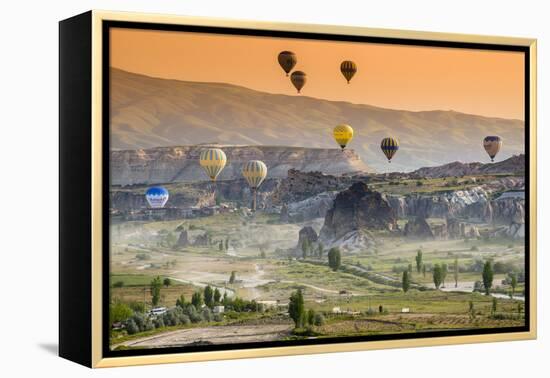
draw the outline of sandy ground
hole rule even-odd
[[[117,346],[123,345],[127,346],[152,348],[174,346],[180,346],[199,343],[218,344],[244,343],[251,342],[261,342],[278,340],[290,334],[292,328],[292,324],[276,324],[274,325],[249,325],[227,326],[217,326],[201,328],[194,328],[175,331],[140,339],[130,341],[119,344]]]

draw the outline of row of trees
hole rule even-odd
[[[437,290],[441,287],[445,287],[445,282],[448,272],[448,265],[444,263],[442,264],[434,264],[432,271],[432,276],[434,284]],[[490,292],[493,284],[494,272],[491,261],[486,261],[484,264],[482,274],[483,289],[488,296]],[[403,271],[402,278],[402,288],[404,292],[408,291],[411,285],[412,269],[410,269]],[[416,267],[418,274],[422,270],[425,275],[425,266],[422,261],[422,251],[418,250],[415,259],[416,263]],[[458,259],[455,258],[453,268],[455,287],[458,287]],[[510,284],[512,288],[512,297],[517,285],[517,278],[515,274],[512,274]]]
[[[298,291],[293,292],[290,298],[289,307],[289,315],[294,322],[296,328],[302,328],[313,325],[320,326],[324,324],[325,320],[323,314],[317,313],[312,309],[306,310],[305,307],[303,293],[301,289],[296,290]]]

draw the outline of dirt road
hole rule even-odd
[[[126,342],[116,345],[117,346],[121,345],[135,347],[155,348],[173,346],[181,346],[200,343],[203,344],[227,344],[236,343],[259,342],[279,340],[289,335],[292,328],[291,324],[268,324],[264,325],[217,326],[186,329],[164,333],[157,335]]]

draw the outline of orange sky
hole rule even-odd
[[[298,95],[277,62],[277,54],[283,50],[290,50],[297,54],[298,62],[295,69],[307,72],[308,80],[301,95],[406,110],[452,110],[481,115],[524,120],[524,66],[523,53],[374,44],[241,36],[230,36],[194,33],[124,29],[111,29],[111,66],[129,71],[157,77],[191,81],[230,83],[266,92],[293,95]],[[352,60],[358,65],[358,72],[348,85],[338,69],[342,60]]]

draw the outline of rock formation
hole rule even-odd
[[[367,230],[393,230],[397,229],[397,218],[395,212],[379,192],[370,190],[365,183],[359,182],[353,184],[350,188],[339,193],[334,200],[332,208],[326,213],[324,224],[320,233],[322,239],[330,241],[337,240],[354,231]]]
[[[465,224],[457,219],[452,217],[446,219],[447,234],[449,238],[454,239],[461,239],[465,237]]]
[[[409,220],[406,224],[403,231],[405,236],[410,237],[422,239],[433,239],[435,236],[431,228],[426,219],[420,216],[418,216],[412,220]]]
[[[212,147],[222,148],[226,154],[228,159],[227,164],[219,176],[220,181],[241,178],[242,166],[246,161],[256,159],[264,161],[269,169],[268,178],[286,178],[288,169],[298,169],[302,171],[316,171],[331,174],[340,174],[360,171],[369,169],[361,161],[358,155],[352,150],[341,151],[335,148],[314,148],[283,146],[242,146],[211,144],[200,145],[169,147],[159,147],[147,149],[127,150],[113,150],[110,154],[112,185],[124,186],[140,184],[145,185],[168,183],[203,181],[209,181],[199,164],[199,154],[202,149]]]
[[[297,246],[297,250],[301,250],[302,247],[304,243],[307,243],[308,245],[312,245],[317,242],[318,238],[318,236],[315,230],[310,226],[306,226],[299,230],[299,237]]]
[[[299,202],[325,192],[338,191],[348,188],[355,180],[345,176],[339,177],[322,173],[318,171],[312,172],[305,172],[294,169],[289,169],[287,175],[280,183],[273,193],[272,200],[272,204],[279,205],[285,203]]]

